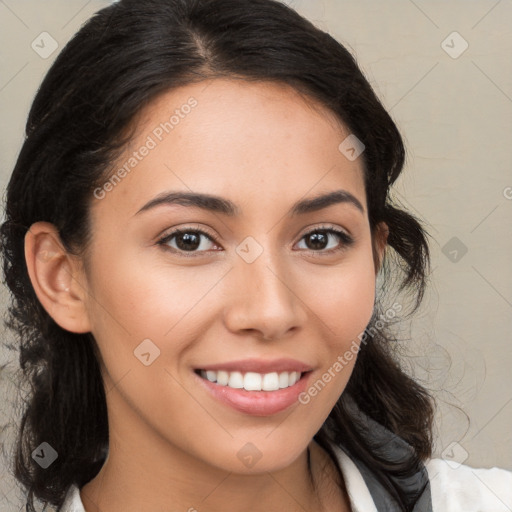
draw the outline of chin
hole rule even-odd
[[[241,474],[253,475],[279,471],[289,466],[304,452],[312,439],[306,439],[301,443],[297,442],[292,445],[288,442],[283,446],[284,442],[280,439],[273,440],[263,437],[260,442],[258,440],[243,442],[236,440],[233,441],[234,447],[218,453],[218,457],[214,465],[225,471]],[[220,446],[216,450],[223,450]]]

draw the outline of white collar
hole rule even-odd
[[[374,501],[361,473],[357,467],[347,454],[339,447],[333,443],[331,445],[336,455],[348,493],[351,506],[353,512],[378,512]]]

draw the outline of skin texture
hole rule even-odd
[[[311,384],[318,380],[363,332],[371,317],[375,295],[375,266],[364,186],[362,157],[351,162],[337,148],[349,133],[330,111],[283,84],[217,78],[164,93],[141,112],[136,138],[117,163],[119,167],[151,136],[158,144],[101,199],[94,198],[91,207],[93,238],[88,254],[87,266],[64,250],[54,227],[45,221],[33,224],[26,237],[26,258],[31,280],[43,306],[60,326],[73,332],[92,332],[100,350],[109,417],[110,455],[98,475],[80,490],[87,512],[204,510],[215,511],[322,510],[349,510],[348,497],[336,488],[333,467],[325,452],[312,440],[346,386],[354,365],[355,357],[307,404],[296,403],[284,411],[267,417],[244,414],[216,400],[203,389],[192,369],[211,364],[249,358],[273,359],[290,356],[312,366]],[[242,214],[234,217],[181,205],[162,205],[135,215],[140,208],[159,193],[174,190],[214,194],[235,202]],[[341,189],[352,193],[364,207],[364,214],[350,203],[338,203],[318,211],[292,217],[287,213],[295,201]],[[203,236],[195,257],[178,254],[177,238],[167,241],[167,248],[156,243],[175,228],[205,229],[214,240]],[[191,97],[198,104],[158,141],[153,131]],[[355,241],[347,246],[333,233],[318,250],[306,235],[322,227],[345,230]],[[133,352],[148,337],[161,352],[149,366],[143,365]],[[249,264],[235,250],[250,235],[263,251]],[[246,467],[236,454],[248,443],[254,444],[263,456],[253,467]],[[312,449],[312,469],[319,486],[315,491],[307,474],[307,446]],[[376,242],[380,260],[384,252],[386,233],[385,226]],[[342,251],[326,253],[337,246]]]

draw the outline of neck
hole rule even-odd
[[[255,475],[242,475],[224,472],[208,466],[201,470],[188,468],[176,463],[171,471],[167,465],[165,474],[152,464],[136,464],[138,471],[133,471],[133,462],[130,458],[130,451],[110,451],[108,458],[97,476],[84,486],[80,493],[86,512],[127,512],[145,510],[157,511],[180,510],[192,512],[203,510],[218,512],[229,510],[235,512],[253,511],[286,510],[291,512],[343,510],[350,510],[347,495],[343,496],[340,490],[343,486],[337,479],[328,456],[316,442],[312,442],[291,466],[279,471]],[[308,451],[312,468],[308,469]],[[335,507],[329,504],[336,503]]]

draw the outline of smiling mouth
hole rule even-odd
[[[195,373],[204,379],[221,386],[228,387],[234,389],[244,389],[248,391],[275,391],[290,387],[300,380],[302,376],[309,372],[300,372],[296,371],[286,372],[272,372],[263,374],[254,372],[226,371],[219,370],[219,371],[196,369]]]

